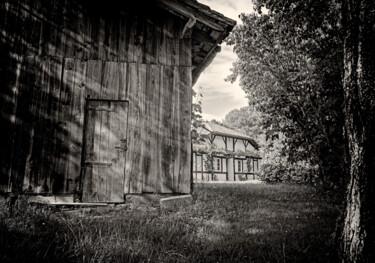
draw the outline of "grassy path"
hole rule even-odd
[[[104,218],[93,215],[84,218],[66,217],[61,214],[40,209],[31,208],[21,204],[15,214],[11,216],[2,208],[0,219],[0,262],[215,262],[335,262],[334,253],[330,247],[331,234],[334,229],[338,208],[327,201],[317,197],[312,188],[301,186],[275,185],[257,185],[249,184],[235,185],[204,184],[195,186],[194,203],[191,207],[172,212],[159,210],[137,211],[123,209],[110,212]]]

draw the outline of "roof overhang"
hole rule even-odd
[[[206,5],[199,3],[195,0],[157,0],[157,5],[166,10],[186,20],[185,26],[181,33],[180,37],[183,37],[187,32],[191,32],[192,42],[192,84],[194,85],[202,72],[212,61],[215,57],[217,53],[221,51],[220,43],[229,35],[236,23],[236,21],[226,17],[220,13],[212,10]]]
[[[248,136],[239,134],[238,133],[224,132],[215,130],[207,123],[205,123],[203,127],[203,128],[211,134],[213,135],[225,137],[230,137],[230,138],[246,140],[256,149],[258,149],[260,148],[257,142],[252,138]]]

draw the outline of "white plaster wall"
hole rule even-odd
[[[222,136],[216,136],[213,142],[219,149],[225,150],[225,144]]]
[[[235,145],[235,150],[238,151],[245,151],[245,147],[243,141],[245,140],[239,139],[238,139]],[[249,146],[248,147],[249,149]]]

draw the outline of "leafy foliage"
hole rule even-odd
[[[260,146],[262,161],[261,160],[262,167],[259,176],[261,180],[268,183],[287,182],[303,184],[316,184],[318,168],[305,161],[299,161],[292,163],[288,161],[283,144],[285,137],[282,133],[273,133],[273,137],[266,138],[263,127],[263,122],[262,113],[248,107],[243,107],[243,108],[231,111],[225,116],[224,123],[227,126],[234,127],[243,131],[248,135],[256,139]]]
[[[195,143],[199,143],[204,141],[204,137],[203,135],[199,133],[198,129],[202,127],[203,126],[202,111],[202,100],[201,102],[202,95],[200,92],[200,87],[198,93],[193,90],[192,91],[192,99],[195,100],[192,104],[192,108],[191,127],[191,133],[193,145]]]
[[[233,82],[240,76],[240,84],[246,93],[251,106],[263,113],[264,123],[267,138],[271,138],[280,133],[286,137],[283,141],[284,151],[290,163],[309,162],[312,167],[317,165],[319,169],[320,180],[327,185],[338,184],[344,173],[345,150],[342,146],[344,138],[343,133],[343,121],[342,106],[343,96],[341,86],[342,54],[342,40],[339,7],[339,3],[335,0],[324,1],[309,0],[305,1],[289,0],[254,0],[254,4],[257,14],[241,15],[243,24],[236,27],[227,41],[229,45],[234,45],[234,50],[239,57],[234,65],[232,75],[226,79]],[[269,12],[262,13],[265,7]]]
[[[262,126],[263,116],[262,112],[258,111],[254,108],[247,106],[239,109],[235,109],[229,112],[225,117],[221,125],[234,128],[241,131],[255,139],[262,141],[263,140],[262,135],[264,135],[264,130]]]

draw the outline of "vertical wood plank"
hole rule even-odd
[[[57,25],[55,24],[55,20],[57,13],[56,7],[58,0],[54,0],[50,1],[44,1],[43,4],[44,15],[46,19],[46,21],[44,24],[43,29],[43,35],[46,37],[42,39],[44,44],[43,48],[45,48],[44,52],[42,52],[42,54],[46,54],[48,56],[55,56],[56,52],[57,38]]]
[[[108,35],[109,43],[109,54],[108,59],[111,61],[118,61],[119,49],[119,18],[120,20],[119,10],[114,9],[111,13],[109,19],[109,25],[110,27],[108,32],[109,36]]]
[[[106,39],[106,23],[107,23],[106,19],[106,15],[103,11],[100,13],[99,28],[99,51],[98,53],[99,57],[97,57],[101,60],[107,60],[108,46],[108,42]]]
[[[131,101],[129,111],[129,149],[126,156],[126,174],[124,190],[125,193],[141,193],[142,191],[142,140],[142,134],[144,111],[144,95],[145,89],[144,85],[146,74],[145,65],[139,65],[131,63],[128,69],[128,76],[129,100]]]
[[[104,163],[110,163],[111,151],[114,151],[110,147],[109,143],[111,131],[110,130],[110,114],[111,102],[106,101],[101,103],[103,107],[108,109],[102,112],[102,120],[100,141],[100,145],[101,157],[100,161]],[[109,189],[108,187],[110,186],[108,180],[113,177],[113,174],[109,174],[112,172],[112,166],[103,165],[99,167],[101,172],[99,175],[99,178],[101,185],[100,195],[102,199],[101,201],[108,201]]]
[[[128,144],[128,117],[129,103],[121,103],[119,109],[118,113],[119,117],[119,136],[120,140],[124,139],[126,140],[126,144]],[[121,196],[116,197],[122,200],[123,200],[124,194],[123,188],[124,190],[125,174],[126,153],[125,151],[121,151],[119,152],[118,153],[119,157],[119,161],[118,161],[116,174],[119,176],[119,182],[117,185],[116,191],[119,195],[121,192]]]
[[[152,23],[148,20],[146,18],[144,28],[145,26],[144,35],[144,42],[143,57],[142,61],[146,64],[155,63],[155,60],[153,54],[152,55],[153,49],[153,45],[154,39],[155,37]]]
[[[180,149],[182,143],[188,143],[181,140],[180,129],[180,122],[181,124],[180,114],[181,94],[180,96],[181,91],[180,74],[178,67],[173,67],[173,94],[172,117],[172,141],[171,145],[172,151],[171,169],[173,169],[173,192],[179,192],[179,188],[181,181],[182,175],[180,174],[181,168],[180,170],[181,162],[181,153]]]
[[[119,50],[118,55],[118,61],[121,62],[127,62],[128,60],[128,54],[127,50],[129,38],[129,29],[126,25],[131,22],[129,21],[128,20],[128,14],[122,11],[120,12],[119,21],[119,41],[118,46]]]
[[[119,68],[119,85],[118,98],[119,100],[123,100],[128,99],[129,94],[127,86],[127,63],[120,63],[118,64]]]
[[[179,65],[182,66],[191,66],[191,39],[193,38],[189,37],[188,38],[184,38],[179,40]]]
[[[180,75],[180,83],[179,87],[180,91],[180,123],[181,123],[180,128],[181,143],[180,150],[180,173],[179,193],[190,193],[191,189],[191,143],[190,145],[191,139],[190,125],[191,119],[191,98],[192,94],[191,83],[191,67],[179,67]]]
[[[65,42],[66,36],[64,28],[65,24],[64,21],[64,17],[66,13],[65,11],[65,7],[66,1],[62,0],[56,0],[54,4],[55,8],[54,25],[54,30],[55,38],[54,36],[55,44],[55,53],[54,55],[58,57],[64,57],[65,53]]]
[[[138,97],[137,101],[138,107],[138,111],[137,113],[138,117],[138,121],[136,124],[138,131],[140,134],[140,139],[142,140],[136,142],[139,146],[141,151],[140,158],[138,166],[138,173],[135,188],[137,193],[142,193],[143,180],[144,170],[143,164],[145,163],[145,157],[148,153],[147,144],[147,139],[148,141],[147,135],[145,131],[145,125],[149,125],[145,121],[146,91],[146,64],[139,64],[138,69],[139,70],[137,83]]]
[[[48,151],[51,147],[52,142],[50,138],[51,117],[51,107],[52,99],[51,95],[53,86],[52,77],[50,69],[52,63],[49,58],[45,60],[40,63],[43,65],[41,71],[42,76],[42,80],[40,84],[40,88],[42,95],[42,97],[39,108],[40,108],[39,117],[38,121],[35,123],[36,129],[36,136],[35,146],[37,145],[42,148],[37,152],[41,152],[34,157],[37,159],[40,166],[38,173],[38,192],[48,192],[50,183],[49,176],[51,174],[51,170],[49,164],[49,157],[50,153]]]
[[[161,130],[160,134],[161,138],[161,142],[160,146],[161,152],[161,170],[159,182],[159,191],[163,193],[172,193],[173,183],[173,172],[171,169],[170,164],[172,160],[171,145],[171,138],[172,126],[171,122],[172,114],[172,106],[173,82],[173,70],[170,66],[165,66],[163,74],[161,77],[162,81],[160,88],[163,90],[160,98],[160,110]]]
[[[71,167],[71,150],[70,146],[71,136],[71,124],[72,112],[74,97],[74,80],[76,68],[76,64],[74,59],[67,58],[69,59],[64,59],[62,86],[60,101],[59,117],[59,121],[61,132],[60,146],[58,151],[59,155],[59,165],[58,172],[59,178],[54,178],[59,181],[55,183],[55,187],[60,188],[61,180],[63,185],[63,189],[55,189],[55,191],[62,191],[64,192],[68,190],[69,183],[73,180],[70,176],[69,172]]]
[[[135,47],[134,42],[135,44],[136,34],[137,18],[135,14],[129,13],[128,16],[126,25],[127,39],[126,37],[125,47],[127,55],[127,57],[126,61],[129,62],[134,62],[134,55]]]
[[[85,8],[78,2],[74,4],[74,8],[73,12],[77,14],[73,18],[76,19],[75,24],[73,27],[73,34],[74,40],[73,44],[74,48],[73,52],[74,58],[78,58],[80,59],[84,58],[86,52],[85,51],[85,24],[84,26],[85,21],[84,17],[87,16],[87,12]]]
[[[39,44],[42,24],[39,18],[36,17],[29,14],[29,16],[26,25],[25,33],[26,51],[26,55],[29,56],[34,56],[38,55],[39,49]],[[33,1],[31,0],[26,3],[24,3],[25,8],[27,8],[32,13],[36,12],[36,9],[38,5],[38,1]]]
[[[96,117],[94,127],[94,156],[93,161],[98,161],[100,162],[102,158],[101,147],[100,148],[101,136],[102,118],[102,111],[98,111],[96,115]]]
[[[165,71],[164,66],[160,66],[159,71],[160,69],[160,75],[159,73],[160,78],[159,87],[159,94],[158,115],[158,127],[157,125],[158,131],[158,138],[157,143],[158,141],[157,156],[158,156],[157,169],[156,175],[157,177],[157,184],[156,186],[157,192],[162,192],[163,187],[162,189],[163,184],[162,179],[164,171],[163,170],[163,162],[162,155],[163,151],[162,147],[164,142],[164,136],[163,115],[163,104],[165,100],[164,97],[165,92],[163,87],[165,86],[164,81],[165,81],[164,74]]]
[[[103,62],[104,69],[103,70],[103,78],[101,90],[101,96],[99,96],[103,99],[111,99],[113,100],[118,99],[119,93],[120,83],[119,68],[119,64],[116,62]]]
[[[56,147],[58,143],[59,133],[58,115],[60,94],[61,81],[62,59],[56,57],[54,58],[50,58],[48,62],[48,68],[46,68],[47,79],[45,85],[49,84],[48,85],[48,100],[47,117],[46,136],[41,139],[47,142],[42,158],[43,158],[43,162],[42,166],[45,167],[44,177],[44,181],[43,186],[47,192],[51,192],[53,179],[55,175],[55,167],[57,162],[56,155]]]
[[[15,71],[7,77],[9,88],[13,89],[12,103],[10,109],[11,113],[10,122],[14,125],[10,132],[12,135],[12,150],[10,158],[11,162],[9,172],[9,191],[20,185],[25,189],[31,184],[31,177],[30,173],[25,173],[26,170],[25,163],[30,145],[31,126],[30,124],[33,117],[31,109],[35,109],[32,106],[34,75],[34,59],[16,60],[11,59],[8,64],[9,68]]]
[[[118,168],[118,160],[117,151],[121,149],[116,148],[118,140],[119,142],[118,135],[119,124],[118,121],[118,111],[116,103],[112,102],[110,106],[112,110],[111,112],[108,112],[108,121],[109,125],[108,130],[108,162],[112,163],[108,168],[109,171],[107,179],[107,191],[106,202],[113,202],[116,197],[117,189],[117,185],[121,183],[119,179],[119,175],[117,174]],[[122,191],[119,192],[122,193]]]
[[[151,72],[150,65],[146,65],[146,88],[147,92],[144,94],[145,98],[145,109],[144,120],[142,129],[143,131],[141,139],[142,141],[142,168],[141,172],[143,175],[143,183],[142,181],[143,186],[142,190],[145,192],[151,192],[152,187],[150,185],[150,181],[151,177],[150,173],[151,159],[150,151],[151,149],[150,145],[151,143],[150,139],[151,135],[151,128],[150,130],[152,116],[149,116],[152,114],[151,111],[152,96],[151,83],[150,84],[151,78]]]
[[[81,162],[82,148],[83,128],[84,116],[85,94],[86,73],[87,67],[87,62],[79,59],[74,61],[75,65],[74,80],[72,88],[72,106],[71,104],[72,111],[70,121],[70,138],[69,149],[70,153],[69,168],[69,176],[68,178],[69,182],[67,186],[67,191],[71,193],[74,191],[75,182],[79,179]]]
[[[156,64],[160,63],[159,62],[159,61],[160,41],[162,33],[161,26],[159,25],[163,23],[159,20],[162,19],[158,16],[155,16],[153,20],[154,22],[152,28],[153,33],[152,44],[152,53],[151,63]]]
[[[26,29],[27,29],[30,18],[30,13],[25,10],[25,6],[28,4],[27,1],[21,1],[19,4],[18,12],[17,14],[18,18],[17,32],[16,43],[14,44],[16,53],[22,55],[27,52],[27,48],[28,46],[26,41],[27,37],[27,33]]]
[[[14,53],[16,49],[16,47],[15,43],[17,43],[17,26],[19,22],[18,14],[19,4],[19,0],[15,0],[13,1],[9,1],[5,2],[5,14],[6,12],[4,31],[3,36],[6,44],[9,51],[10,52]]]
[[[144,157],[144,165],[143,172],[144,176],[143,185],[143,192],[157,192],[157,180],[158,164],[160,160],[160,156],[158,153],[158,128],[159,122],[158,120],[159,100],[160,67],[156,65],[148,65],[147,70],[146,97],[145,120],[145,127],[144,129],[145,133],[146,151]]]
[[[31,150],[28,157],[28,161],[31,167],[30,172],[33,179],[34,187],[34,192],[39,193],[44,192],[45,185],[44,176],[47,172],[45,167],[43,165],[45,161],[44,158],[45,150],[48,146],[49,141],[45,139],[47,135],[47,123],[49,119],[48,112],[49,86],[49,60],[45,58],[36,58],[35,62],[37,63],[38,67],[36,73],[35,84],[34,88],[40,92],[39,101],[34,101],[36,109],[31,125],[33,130],[33,138],[30,139],[30,143],[34,146],[30,148]]]
[[[64,10],[64,23],[65,45],[65,49],[64,56],[67,58],[73,58],[75,55],[77,43],[76,37],[81,38],[77,36],[77,31],[78,17],[79,11],[75,9],[77,8],[75,4],[72,1],[66,0],[66,4]]]
[[[90,98],[100,98],[101,87],[102,83],[102,61],[93,60],[89,60],[88,63],[87,74],[87,78],[86,83],[87,81],[86,90],[86,96],[90,96]]]
[[[134,40],[133,44],[134,48],[133,59],[134,62],[142,63],[143,55],[145,47],[145,18],[140,14],[135,15],[136,22],[134,34]]]
[[[133,101],[135,97],[133,93],[134,87],[134,82],[136,82],[137,76],[137,69],[136,64],[130,63],[128,64],[127,77],[127,88],[129,91],[129,101],[131,101],[129,107],[129,114],[128,121],[129,129],[128,133],[129,135],[128,146],[128,150],[126,153],[125,175],[124,192],[126,194],[131,193],[132,190],[131,183],[133,175],[132,173],[133,165],[133,160],[135,144],[135,140],[138,138],[135,138],[135,124],[134,124],[136,120],[134,114],[135,116],[135,111],[136,101]]]
[[[12,167],[14,152],[14,148],[16,137],[17,128],[22,122],[19,123],[16,113],[17,113],[17,106],[19,102],[20,94],[20,86],[28,83],[29,82],[24,80],[27,75],[28,69],[27,61],[24,61],[12,58],[8,56],[2,56],[3,61],[0,67],[0,78],[2,82],[2,86],[0,92],[0,126],[2,131],[0,158],[0,189],[7,191],[10,186],[12,171],[13,167]]]
[[[92,166],[85,166],[85,169],[83,169],[82,179],[83,181],[82,197],[82,201],[86,202],[93,201],[93,195],[95,191],[94,189],[95,187],[94,182],[95,184],[94,178],[95,180],[94,175],[92,170]]]
[[[160,34],[158,46],[158,60],[159,64],[164,65],[168,64],[167,63],[167,37],[165,32],[167,31],[167,23],[163,18],[160,22]]]
[[[151,130],[151,153],[152,163],[150,171],[151,180],[150,185],[152,185],[152,191],[155,192],[157,191],[157,184],[159,168],[159,164],[161,163],[161,156],[158,150],[160,147],[160,142],[159,125],[160,121],[159,117],[160,115],[159,110],[160,112],[160,92],[161,88],[160,87],[161,69],[161,65],[152,65],[151,68],[152,104],[151,102],[152,107],[151,109],[152,113]]]
[[[121,141],[122,139],[126,139],[126,104],[123,102],[113,102],[113,110],[110,121],[111,125],[110,142],[109,141],[110,149],[110,160],[112,164],[108,187],[108,200],[112,202],[119,202],[123,201],[124,170],[125,164],[125,149],[116,148],[116,146],[122,146]]]
[[[100,34],[100,13],[98,9],[96,8],[92,8],[88,9],[88,16],[85,18],[88,20],[86,30],[87,28],[87,37],[85,41],[88,46],[88,53],[89,51],[88,58],[90,59],[97,60],[99,57]]]

